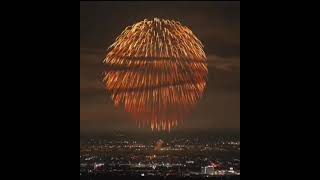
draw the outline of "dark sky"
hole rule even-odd
[[[179,125],[177,129],[184,130],[194,129],[209,130],[225,129],[232,130],[240,130],[240,2],[183,2],[179,1],[171,2],[167,1],[157,2],[121,2],[80,2],[80,128],[81,132],[94,131],[136,130],[137,128],[135,124],[123,110],[114,108],[108,93],[104,89],[102,81],[102,74],[104,70],[104,66],[102,62],[106,55],[107,49],[114,41],[117,36],[128,26],[133,24],[146,18],[149,19],[156,17],[180,21],[182,25],[189,27],[193,32],[202,42],[208,58],[209,75],[208,86],[204,96],[191,116],[184,120],[184,123]]]

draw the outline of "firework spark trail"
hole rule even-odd
[[[108,48],[109,52],[104,61],[107,67],[107,69],[104,79],[106,88],[112,95],[115,106],[123,106],[125,111],[129,112],[136,121],[139,127],[149,126],[152,130],[165,131],[169,131],[178,125],[189,113],[198,102],[203,95],[206,85],[208,72],[205,53],[203,50],[203,46],[199,39],[193,34],[191,30],[175,21],[155,18],[152,20],[145,20],[128,27],[117,37],[115,42]]]

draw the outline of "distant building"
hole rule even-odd
[[[233,167],[230,167],[229,171],[227,172],[234,174],[235,172]]]
[[[103,171],[104,167],[104,163],[95,163],[94,166],[94,170],[97,171]]]
[[[201,174],[214,175],[214,167],[212,166],[204,166],[206,167],[201,167]]]

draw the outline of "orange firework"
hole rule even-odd
[[[199,101],[205,90],[208,72],[205,53],[201,42],[196,37],[191,30],[175,21],[155,18],[152,20],[144,20],[126,28],[116,40],[109,48],[110,50],[104,61],[107,66],[107,70],[104,79],[106,88],[112,95],[112,100],[116,106],[123,106],[125,110],[131,114],[136,121],[139,127],[144,126],[148,126],[155,130],[169,131],[181,121]]]

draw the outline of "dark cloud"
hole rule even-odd
[[[80,123],[81,131],[103,131],[119,129],[136,129],[136,125],[123,110],[114,108],[110,96],[105,90],[102,81],[104,69],[103,60],[107,54],[107,49],[126,26],[131,25],[146,18],[161,17],[177,20],[191,29],[205,45],[205,50],[208,59],[209,75],[208,85],[204,96],[192,115],[185,120],[183,124],[179,125],[177,129],[188,129],[192,128],[207,129],[240,129],[240,2],[192,2],[140,2],[132,4],[132,2],[80,2]]]

